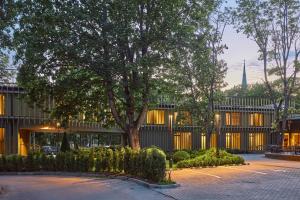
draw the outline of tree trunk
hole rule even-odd
[[[139,133],[139,132],[138,128],[130,128],[129,131],[128,136],[129,134],[129,141],[131,148],[135,150],[139,150],[140,148]]]
[[[129,134],[126,133],[122,134],[122,138],[123,140],[122,143],[123,141],[123,146],[128,146],[129,145],[128,140],[128,135]]]

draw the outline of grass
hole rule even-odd
[[[157,184],[161,185],[165,185],[176,184],[176,182],[171,180],[165,179],[161,181]]]

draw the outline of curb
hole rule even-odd
[[[175,188],[180,186],[180,184],[174,183],[176,184],[162,185],[149,183],[145,181],[127,176],[125,175],[108,175],[102,174],[84,173],[64,172],[45,172],[42,171],[38,172],[0,172],[0,176],[11,175],[19,175],[32,176],[36,176],[40,175],[42,176],[46,175],[55,176],[72,176],[79,177],[98,178],[104,178],[117,179],[125,181],[129,181],[134,182],[145,187],[152,188],[160,189],[164,189]],[[0,192],[1,194],[1,189]]]
[[[300,155],[286,155],[278,153],[265,153],[265,157],[267,158],[280,160],[291,161],[295,161],[299,162],[300,160]]]

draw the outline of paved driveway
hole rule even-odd
[[[235,166],[211,168],[177,170],[173,172],[173,178],[182,186],[174,189],[158,189],[152,190],[131,182],[128,182],[115,179],[95,179],[71,177],[37,176],[0,176],[0,186],[5,185],[8,190],[7,194],[0,199],[11,200],[86,200],[104,199],[111,200],[117,199],[120,200],[133,200],[137,199],[148,200],[172,199],[185,200],[252,200],[300,200],[300,162],[283,161],[267,159],[262,155],[243,155],[250,164],[243,166]]]
[[[182,187],[166,190],[164,189],[159,191],[172,196],[176,199],[186,200],[205,199],[213,200],[217,199],[228,200],[260,200],[264,199],[277,200],[300,200],[300,162],[282,161],[267,159],[262,155],[243,155],[249,164],[244,166],[235,166],[211,168],[177,170],[173,172],[173,178],[182,185]]]
[[[141,200],[139,199],[148,200],[166,200],[171,199],[157,192],[131,182],[114,179],[95,179],[72,177],[37,176],[0,176],[0,185],[5,185],[8,191],[4,195],[0,196],[0,200],[97,200]]]

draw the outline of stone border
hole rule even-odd
[[[267,158],[276,159],[283,160],[292,161],[296,161],[300,162],[300,155],[288,155],[277,153],[265,153],[265,157]]]
[[[164,189],[175,188],[180,186],[181,185],[176,183],[174,184],[163,185],[157,184],[149,183],[143,180],[124,175],[112,175],[90,173],[86,173],[66,172],[50,172],[40,171],[38,172],[0,172],[0,176],[9,175],[19,175],[36,176],[40,175],[45,176],[43,175],[56,176],[66,176],[94,178],[104,178],[119,179],[125,181],[129,181],[134,182],[145,187],[152,188]]]

